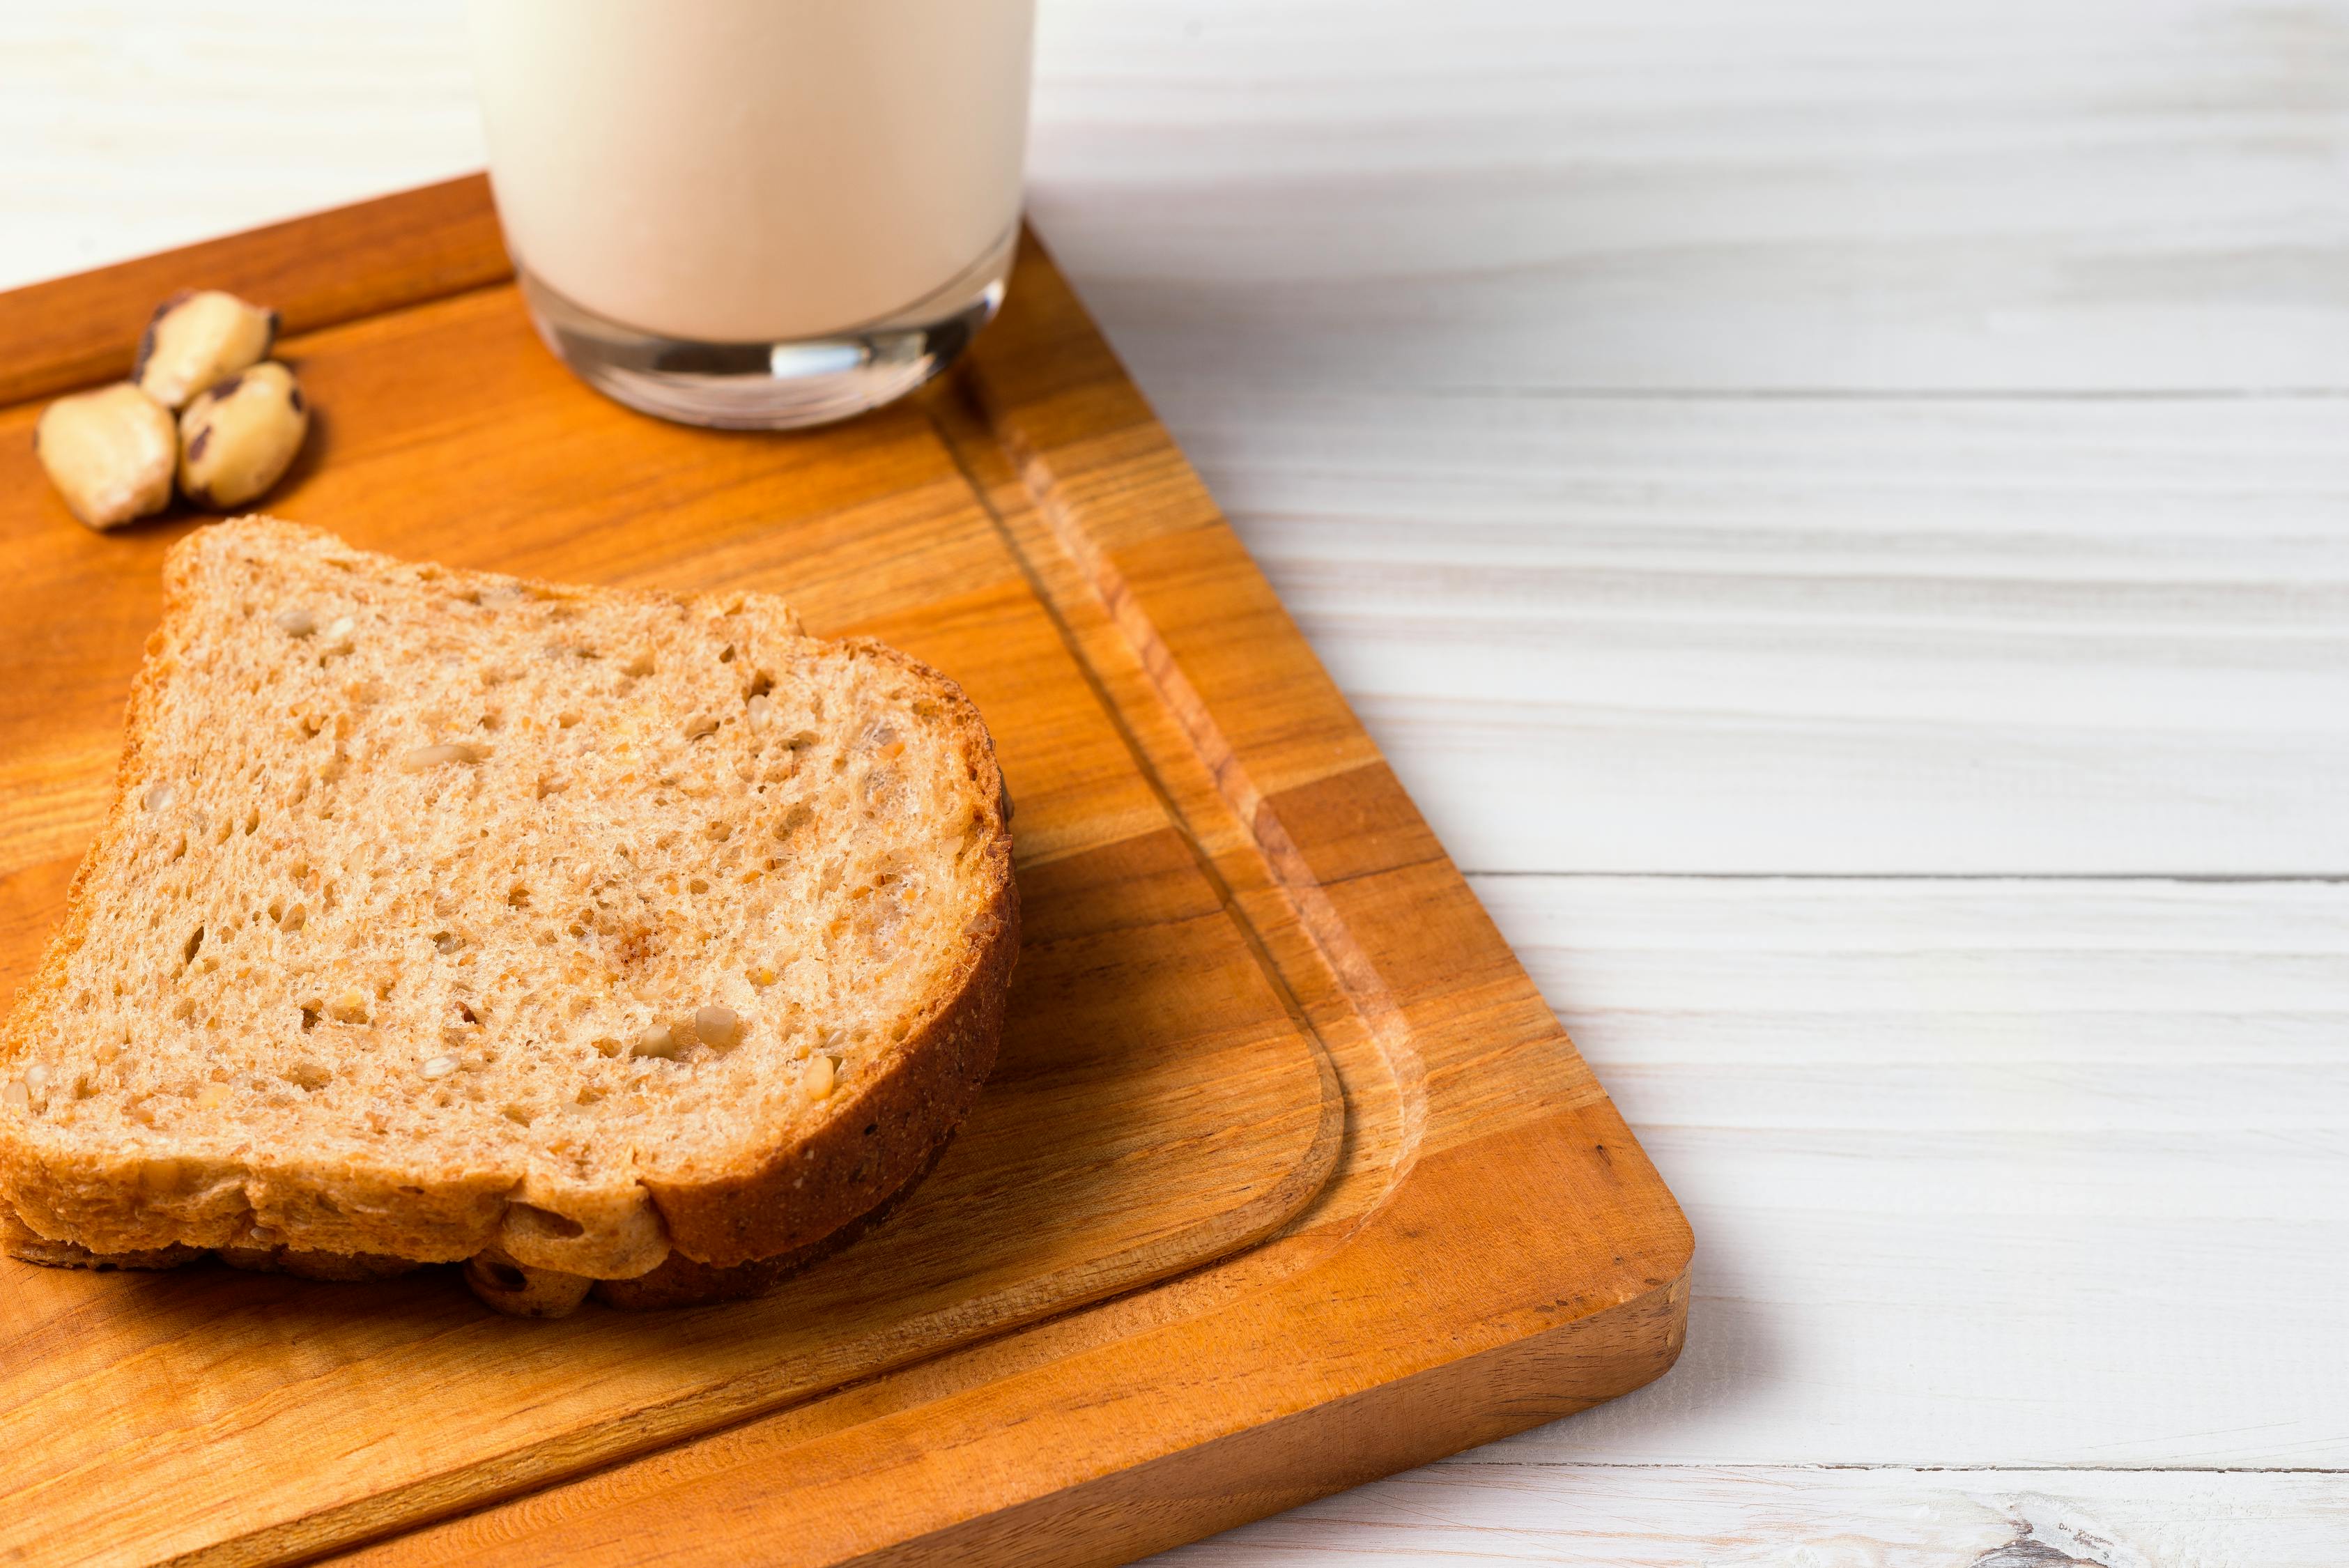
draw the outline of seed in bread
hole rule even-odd
[[[170,502],[179,438],[170,413],[136,386],[127,382],[53,401],[43,412],[36,427],[36,447],[43,467],[74,516],[93,529],[107,530],[160,511]]]
[[[266,358],[274,346],[280,320],[276,311],[257,306],[222,290],[178,293],[157,307],[140,341],[132,380],[164,407],[177,411],[194,394]]]
[[[167,557],[164,621],[135,689],[117,798],[78,879],[66,919],[0,1039],[0,1199],[39,1237],[110,1254],[186,1245],[457,1262],[498,1246],[521,1267],[611,1280],[647,1272],[673,1255],[723,1270],[830,1235],[905,1185],[961,1121],[993,1061],[1019,925],[996,760],[976,711],[946,678],[876,643],[812,639],[780,602],[752,594],[690,598],[560,587],[392,560],[271,519],[237,519],[190,535]],[[440,747],[466,749],[413,770],[402,759]],[[629,1048],[666,1028],[667,1054]]]

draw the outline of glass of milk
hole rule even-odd
[[[668,419],[711,426],[776,429],[828,422],[893,400],[939,372],[998,309],[1019,234],[1034,0],[470,0],[471,33],[498,212],[533,319],[551,348],[589,383],[623,402]]]

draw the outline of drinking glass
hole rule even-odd
[[[625,403],[666,418],[708,426],[781,429],[833,421],[902,396],[946,367],[999,307],[1019,232],[1035,0],[471,0],[471,43],[498,213],[533,321],[551,349],[590,384]]]

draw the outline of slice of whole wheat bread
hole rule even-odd
[[[74,883],[66,919],[0,1033],[0,1199],[34,1237],[103,1257],[213,1247],[229,1255],[457,1261],[493,1248],[531,1267],[612,1280],[643,1276],[675,1256],[716,1272],[809,1248],[905,1188],[954,1133],[994,1061],[1019,926],[1006,799],[987,730],[953,682],[879,643],[813,639],[778,600],[746,593],[688,598],[534,583],[361,553],[325,533],[256,516],[191,534],[167,558],[164,618],[133,691],[115,801]]]

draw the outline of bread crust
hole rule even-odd
[[[892,1217],[917,1189],[951,1144],[951,1134],[914,1173],[879,1202],[826,1235],[787,1252],[723,1268],[698,1262],[676,1252],[652,1272],[637,1277],[594,1282],[593,1293],[599,1302],[621,1311],[641,1311],[713,1304],[761,1296],[793,1275],[850,1246]],[[178,1244],[161,1250],[100,1254],[69,1242],[51,1241],[36,1236],[0,1207],[0,1251],[22,1261],[51,1268],[160,1271],[212,1261],[251,1272],[283,1272],[321,1282],[367,1282],[395,1277],[425,1266],[402,1259],[299,1251],[294,1249],[204,1249]],[[470,1261],[468,1268],[503,1255],[492,1249]],[[563,1315],[532,1311],[523,1316]]]
[[[960,967],[897,1045],[837,1091],[822,1121],[783,1142],[683,1179],[637,1177],[641,1195],[657,1213],[677,1256],[722,1271],[797,1253],[867,1213],[925,1170],[968,1114],[995,1060],[1020,925],[1007,804],[989,735],[962,690],[941,673],[879,642],[854,639],[830,645],[860,658],[893,663],[933,690],[971,757],[996,775],[972,778],[984,804],[986,839],[979,909],[964,928]],[[333,1161],[218,1158],[169,1147],[127,1154],[45,1149],[0,1118],[0,1205],[21,1221],[29,1240],[62,1242],[100,1256],[181,1248],[282,1248],[429,1262],[461,1261],[497,1242],[509,1210],[525,1199],[520,1184],[500,1178],[426,1183],[398,1167],[360,1171]],[[0,1035],[0,1073],[25,1052],[21,1034],[42,998],[64,987],[68,959],[88,938],[91,877],[125,829],[132,782],[141,776],[165,684],[180,670],[176,629],[194,607],[193,535],[174,547],[164,569],[164,616],[130,692],[113,801],[73,881],[65,917]],[[256,517],[218,526],[301,544],[347,548],[329,534]],[[564,587],[562,594],[709,606],[723,600]],[[665,1288],[678,1303],[704,1299],[679,1284]]]

